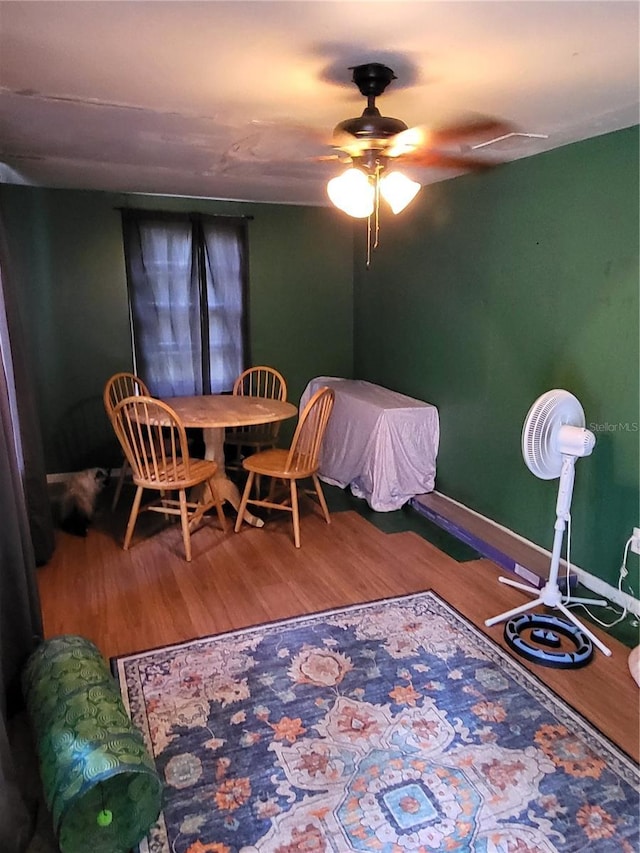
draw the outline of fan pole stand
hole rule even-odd
[[[605,600],[566,597],[563,602],[563,596],[558,584],[558,577],[561,548],[566,524],[564,512],[559,510],[554,528],[554,538],[549,578],[544,587],[539,591],[535,588],[501,576],[499,582],[519,589],[531,595],[537,595],[534,600],[486,620],[485,625],[489,627],[540,605],[557,609],[586,634],[597,647],[607,656],[611,656],[611,650],[584,625],[566,606],[572,603],[596,606],[607,606]],[[559,503],[569,502],[573,483],[573,460],[565,457],[563,475],[564,483],[560,490]]]

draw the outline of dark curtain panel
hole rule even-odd
[[[246,221],[233,218],[126,210],[122,212],[124,244],[136,363],[136,370],[155,395],[162,396],[177,396],[230,391],[236,376],[243,370],[246,348]]]
[[[176,396],[202,393],[201,362],[201,341],[199,336],[191,336],[192,326],[199,328],[199,309],[198,284],[192,239],[192,229],[189,220],[150,216],[142,218],[125,211],[123,215],[123,230],[129,294],[134,334],[136,373],[142,377],[152,392],[159,396]]]
[[[215,391],[230,390],[236,378],[244,369],[247,356],[246,337],[246,306],[247,284],[245,224],[220,220],[202,219],[202,229],[204,248],[204,281],[206,289],[206,307],[208,319],[211,389]]]
[[[27,658],[42,638],[42,626],[35,574],[36,561],[32,533],[43,553],[49,555],[49,539],[46,520],[39,521],[30,527],[27,507],[29,502],[26,489],[44,480],[44,469],[27,471],[41,451],[29,444],[35,437],[35,416],[29,428],[23,422],[24,413],[31,410],[23,398],[21,384],[25,367],[20,348],[21,339],[10,323],[15,316],[5,272],[7,268],[2,224],[0,219],[0,520],[0,671],[2,682],[0,701],[0,850],[10,853],[24,851],[32,832],[32,821],[22,795],[16,771],[25,757],[13,756],[8,729],[8,720],[22,705],[20,675]],[[40,507],[40,496],[32,499],[31,507]]]
[[[27,505],[29,525],[37,565],[45,564],[51,556],[55,546],[54,525],[49,494],[47,486],[44,453],[30,370],[30,353],[26,345],[16,298],[18,284],[11,268],[11,260],[0,210],[0,276],[3,306],[1,323],[4,329],[2,337],[3,358],[9,370],[8,375],[11,391],[14,396],[13,417],[23,486]]]

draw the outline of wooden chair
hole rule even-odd
[[[307,478],[311,478],[326,521],[330,524],[330,516],[317,473],[319,462],[319,455],[326,428],[334,403],[334,391],[324,386],[312,396],[301,414],[289,449],[274,448],[253,454],[243,461],[243,466],[249,473],[240,505],[235,526],[235,533],[240,531],[247,504],[274,509],[283,509],[292,513],[295,547],[300,548],[300,530],[297,481]],[[268,499],[250,498],[254,478],[258,475],[272,477]],[[289,495],[281,502],[274,502],[274,488],[276,480],[289,481]]]
[[[147,510],[180,516],[186,559],[191,562],[191,531],[202,519],[205,512],[215,505],[222,530],[226,532],[226,522],[214,479],[218,465],[213,461],[190,458],[185,428],[173,409],[163,402],[148,396],[133,396],[120,401],[114,409],[113,420],[115,430],[132,471],[134,483],[137,487],[123,545],[124,551],[128,549],[139,512]],[[203,498],[197,502],[187,501],[186,490],[204,484],[209,487],[203,490]],[[160,499],[140,507],[144,489],[160,491]],[[178,491],[178,500],[167,498],[167,493]]]
[[[287,387],[285,379],[280,372],[273,368],[266,366],[257,366],[246,370],[235,380],[232,394],[274,399],[286,402],[287,394]],[[254,451],[276,447],[281,422],[274,423],[237,427],[227,430],[225,438],[226,443],[236,447],[236,457],[227,462],[227,469],[242,470],[242,449],[250,449]]]
[[[103,397],[104,406],[110,421],[113,426],[113,413],[116,406],[123,399],[134,396],[150,396],[149,390],[144,382],[133,373],[121,372],[110,377],[104,386]],[[127,475],[132,472],[125,456],[120,467],[120,472],[113,499],[111,508],[113,512],[118,503],[122,489]]]

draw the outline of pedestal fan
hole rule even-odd
[[[490,626],[541,605],[556,608],[582,631],[605,655],[610,656],[611,652],[569,609],[570,603],[606,606],[606,601],[563,596],[558,584],[558,577],[561,550],[566,523],[569,519],[575,472],[575,462],[577,458],[590,455],[595,444],[595,437],[592,432],[586,429],[584,412],[578,399],[566,390],[554,389],[540,396],[531,407],[525,420],[522,433],[522,450],[524,461],[533,474],[542,479],[560,478],[556,508],[555,532],[548,581],[542,590],[502,577],[498,581],[536,596],[534,600],[485,621],[485,625]]]

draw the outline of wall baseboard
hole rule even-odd
[[[543,564],[548,568],[551,558],[551,552],[459,502],[435,490],[428,494],[414,497],[410,503],[417,511],[476,549],[484,556],[538,588],[543,586],[546,579],[538,568]],[[640,618],[640,600],[620,590],[572,563],[570,571],[570,585],[580,582],[587,589]],[[561,587],[567,563],[561,561],[562,572],[558,582]],[[514,553],[527,554],[527,559],[515,558]]]
[[[61,473],[47,474],[46,479],[48,485],[63,483],[67,481],[71,476],[71,472],[59,472]]]
[[[53,485],[67,482],[73,475],[78,473],[77,471],[75,472],[61,472],[46,475],[46,481],[48,485]],[[111,479],[117,479],[120,474],[120,468],[111,468],[109,470]]]

